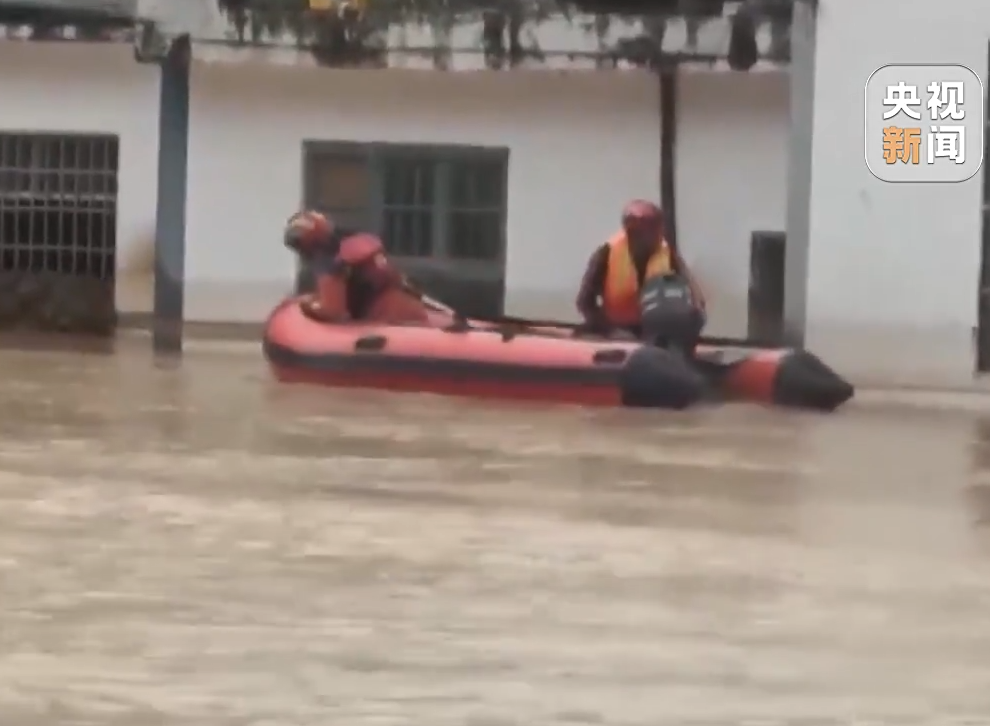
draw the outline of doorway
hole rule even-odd
[[[982,189],[980,267],[978,295],[977,326],[975,332],[976,372],[981,374],[990,372],[990,169],[985,161],[982,170]],[[984,160],[990,149],[990,134],[985,133]],[[985,114],[985,120],[990,131],[990,121]],[[988,43],[988,59],[990,59],[990,43]]]
[[[767,231],[751,232],[747,339],[773,345],[781,345],[784,337],[784,305],[786,236],[785,232]]]

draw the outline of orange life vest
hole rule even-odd
[[[627,238],[623,231],[614,235],[608,242],[609,248],[608,265],[602,298],[604,312],[612,324],[618,326],[634,326],[640,322],[640,283],[630,250]],[[666,241],[661,240],[661,244],[648,261],[645,279],[670,273],[673,269],[671,249]]]

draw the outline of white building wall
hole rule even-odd
[[[818,23],[811,232],[808,291],[809,344],[843,368],[882,375],[885,380],[961,382],[971,378],[974,358],[972,329],[976,324],[982,173],[965,183],[948,185],[884,184],[871,175],[863,159],[863,99],[865,79],[878,67],[893,62],[964,63],[982,78],[987,78],[987,43],[990,36],[990,5],[972,0],[943,0],[935,5],[925,0],[822,0]]]
[[[709,299],[709,334],[744,337],[747,329],[750,237],[752,231],[785,231],[788,127],[789,104],[788,79],[785,73],[771,71],[760,73],[685,73],[681,86],[676,175],[678,230],[685,256],[703,282]]]
[[[441,75],[417,72],[376,73],[203,64],[194,69],[190,162],[189,249],[187,260],[189,314],[193,317],[255,319],[286,291],[293,264],[279,245],[282,223],[301,198],[300,147],[303,139],[477,144],[510,147],[507,302],[509,314],[574,316],[573,299],[589,253],[615,230],[622,205],[632,197],[659,197],[659,130],[657,84],[650,74],[527,74]],[[713,332],[744,334],[750,230],[784,228],[786,160],[786,78],[781,74],[734,75],[690,74],[684,81],[678,173],[680,226],[684,248],[712,289]]]
[[[622,204],[632,197],[659,197],[659,133],[657,84],[649,74],[552,73],[443,75],[415,72],[382,73],[200,63],[193,70],[187,258],[187,314],[191,320],[258,321],[291,286],[293,262],[280,245],[281,224],[302,199],[301,146],[302,139],[378,140],[510,146],[507,306],[509,313],[574,317],[573,298],[589,252],[615,229]],[[755,229],[783,229],[785,151],[786,81],[782,74],[727,75],[700,73],[684,77],[678,170],[680,226],[683,248],[711,289],[713,333],[744,334],[749,232]],[[156,196],[158,82],[156,69],[134,64],[127,46],[1,43],[0,89],[6,102],[0,126],[5,130],[100,131],[121,135],[118,307],[130,313],[151,310],[151,258]]]
[[[190,161],[187,274],[189,315],[194,318],[257,320],[290,288],[294,264],[280,244],[283,223],[302,198],[301,144],[304,139],[472,144],[510,147],[507,297],[509,313],[573,314],[573,298],[588,254],[612,232],[623,202],[633,196],[657,196],[659,140],[655,81],[646,74],[610,75],[443,75],[415,72],[383,73],[215,64],[200,64],[194,67]]]

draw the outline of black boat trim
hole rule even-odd
[[[621,365],[602,362],[586,367],[520,365],[513,363],[399,355],[374,351],[311,353],[302,353],[266,338],[263,343],[264,355],[271,364],[288,369],[329,374],[413,375],[425,380],[459,380],[489,383],[535,385],[551,389],[563,386],[608,389],[615,391],[622,405],[637,408],[684,409],[704,397],[706,386],[701,375],[666,352],[650,346],[639,346],[624,356]]]
[[[601,366],[589,367],[537,366],[498,362],[401,355],[363,351],[351,352],[304,353],[266,339],[263,344],[265,357],[274,365],[321,373],[360,373],[385,376],[398,374],[413,375],[428,379],[474,379],[480,381],[524,384],[619,387],[622,366],[611,367]]]

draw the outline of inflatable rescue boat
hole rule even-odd
[[[831,411],[853,397],[853,387],[810,353],[785,349],[753,349],[705,338],[689,358],[649,344],[576,336],[573,327],[514,319],[498,321],[469,321],[443,328],[392,326],[361,322],[330,324],[313,320],[304,313],[296,298],[282,302],[269,317],[264,330],[264,354],[277,380],[285,382],[465,396],[479,398],[555,402],[594,406],[683,409],[704,399],[740,400]]]

